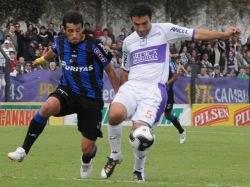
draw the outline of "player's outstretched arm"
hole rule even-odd
[[[48,60],[56,55],[55,54],[52,50],[50,50],[48,51],[42,56],[36,59],[35,60],[33,63],[33,65],[42,65],[46,63],[47,61]]]
[[[199,28],[201,29],[196,29],[195,32],[194,39],[197,40],[207,40],[220,39],[224,39],[232,37],[236,37],[240,35],[241,34],[241,30],[239,28],[233,27],[231,28],[230,28],[223,32],[215,31],[208,31],[210,30]]]
[[[107,74],[112,85],[115,92],[116,93],[117,93],[119,88],[120,82],[111,63],[109,64],[105,67],[105,70]]]

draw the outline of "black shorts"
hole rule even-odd
[[[171,89],[166,93],[168,94],[168,98],[164,113],[171,113],[171,112],[173,108],[174,100],[174,96],[173,89]]]
[[[51,97],[55,97],[59,99],[61,108],[59,113],[54,116],[63,116],[75,113],[77,113],[78,126],[78,130],[82,133],[82,135],[88,139],[95,141],[98,137],[102,137],[101,126],[102,116],[102,112],[103,106],[104,104],[102,99],[94,99],[79,95],[76,94],[71,91],[65,87],[61,86],[58,86],[56,90],[48,96]]]

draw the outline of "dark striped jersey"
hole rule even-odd
[[[61,79],[60,84],[66,87],[71,89],[74,93],[91,98],[95,98],[102,99],[103,83],[103,73],[104,67],[110,63],[112,56],[104,46],[98,41],[89,36],[79,43],[75,45],[68,42],[67,38],[65,36],[61,36],[56,39],[55,46],[52,50],[60,57],[60,61],[62,66],[62,75]]]
[[[175,73],[176,75],[177,69],[177,67],[175,62],[171,60],[169,64],[169,76],[168,80],[170,80]],[[174,83],[174,82],[169,85],[171,87],[172,87]]]

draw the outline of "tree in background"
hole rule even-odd
[[[3,20],[4,22],[6,18],[10,18],[11,17],[15,19],[16,21],[21,20],[26,20],[35,23],[37,23],[39,18],[40,18],[45,8],[45,5],[43,0],[38,0],[34,1],[30,0],[17,0],[19,1],[13,0],[1,0],[1,5],[0,18],[1,22]]]

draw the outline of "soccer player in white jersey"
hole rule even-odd
[[[101,172],[101,177],[106,178],[110,177],[114,170],[116,165],[122,162],[121,143],[122,130],[121,123],[127,119],[132,119],[132,130],[145,126],[153,128],[162,114],[167,100],[167,96],[165,86],[169,76],[169,43],[179,39],[192,40],[207,40],[227,38],[238,35],[242,32],[237,28],[231,28],[223,32],[211,31],[204,29],[190,29],[169,23],[151,23],[151,19],[152,13],[151,9],[148,5],[139,3],[135,5],[130,14],[135,31],[124,40],[123,47],[123,58],[121,76],[121,81],[122,85],[115,97],[110,107],[109,114],[109,122],[108,129],[111,152],[107,162]],[[134,166],[133,179],[140,182],[144,180],[144,167],[146,156],[148,149],[141,151],[133,148],[135,161]]]

